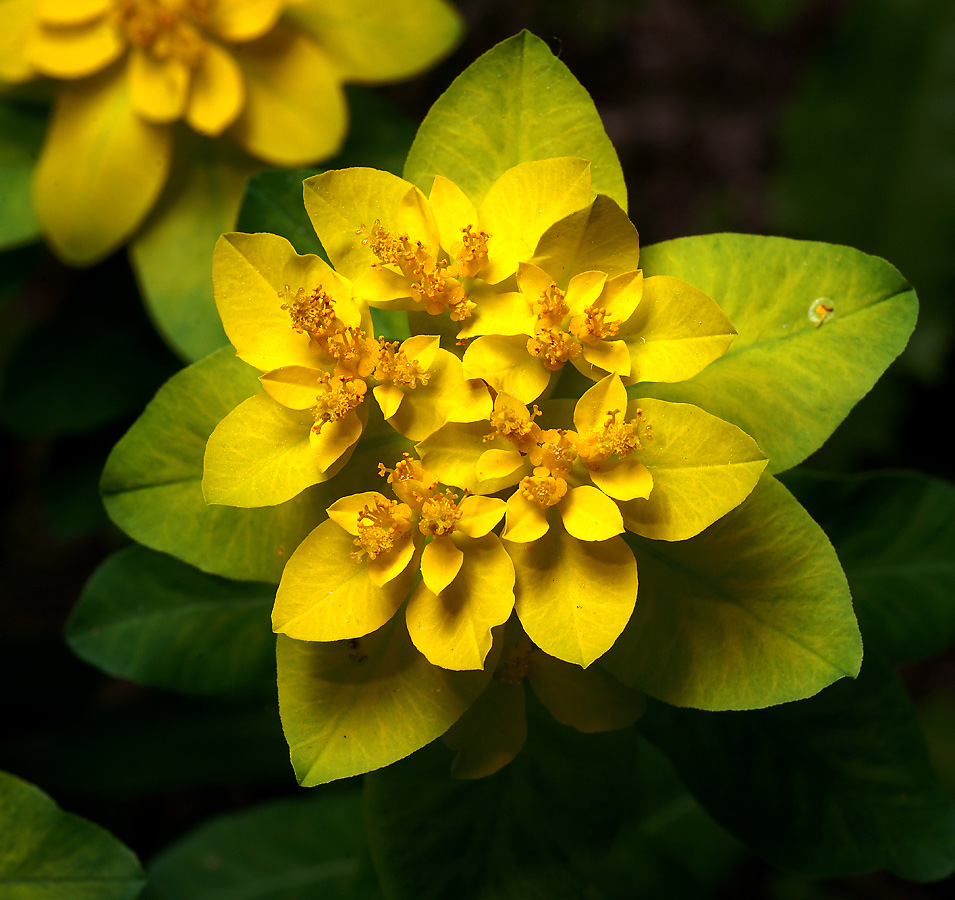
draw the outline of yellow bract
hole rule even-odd
[[[332,155],[341,144],[347,121],[343,81],[381,82],[403,78],[425,68],[446,51],[457,35],[459,21],[443,0],[418,0],[412,11],[394,0],[345,6],[338,0],[2,0],[3,34],[0,38],[0,79],[19,83],[40,76],[63,81],[36,174],[35,189],[37,213],[53,246],[68,262],[87,263],[103,256],[133,234],[155,203],[173,159],[173,124],[182,121],[195,131],[209,137],[227,136],[249,155],[273,165],[300,166]]]

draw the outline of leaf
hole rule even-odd
[[[177,136],[177,164],[158,204],[140,232],[131,242],[130,255],[143,290],[144,301],[160,332],[175,351],[188,361],[197,360],[227,343],[213,299],[212,280],[212,250],[221,233],[232,230],[241,204],[247,178],[261,167],[260,163],[232,149],[223,142],[198,136],[183,128]]]
[[[670,704],[707,709],[748,709],[764,707],[810,696],[837,679],[858,674],[863,649],[846,581],[836,556],[824,533],[786,490],[772,478],[764,477],[746,501],[694,539],[672,543],[627,536],[637,559],[640,587],[634,614],[610,653],[601,661],[619,680]]]
[[[631,730],[584,736],[551,720],[528,696],[528,709],[532,716],[526,744],[515,760],[495,774],[478,780],[459,780],[449,775],[453,754],[439,743],[364,779],[369,842],[385,895],[394,900],[495,898],[499,900],[580,900],[591,875],[637,797],[633,787],[633,734]]]
[[[710,713],[651,704],[639,727],[670,757],[685,783],[717,821],[775,865],[814,877],[858,874],[884,868],[903,878],[920,881],[943,878],[955,869],[955,806],[946,798],[931,770],[923,738],[901,682],[884,663],[869,658],[857,680],[837,683],[812,699],[754,712]]]
[[[832,476],[798,470],[787,474],[786,482],[832,540],[848,579],[867,651],[874,650],[894,664],[906,663],[941,652],[955,639],[955,486],[919,473],[887,472],[851,477]]]
[[[139,894],[144,883],[142,870],[134,854],[107,831],[87,820],[61,810],[46,793],[11,775],[0,772],[0,882],[4,895],[12,900],[131,900]]]
[[[185,369],[169,380],[109,455],[101,483],[104,505],[113,521],[140,544],[172,555],[206,572],[236,579],[277,583],[288,555],[314,526],[325,518],[323,497],[312,489],[279,506],[260,509],[244,509],[205,505],[201,489],[202,465],[205,442],[219,420],[245,399],[261,391],[255,370],[234,357],[230,346]]]
[[[0,197],[4,198],[0,210],[0,249],[5,249],[29,242],[39,237],[40,228],[32,209],[31,184],[33,168],[40,149],[45,126],[46,113],[43,109],[2,101],[0,105]]]
[[[357,640],[325,644],[297,641],[279,635],[277,653],[280,712],[296,775],[303,786],[312,786],[377,769],[404,757],[443,734],[476,698],[492,676],[493,662],[484,671],[454,672],[430,665],[411,643],[402,616],[396,616],[374,633]]]
[[[352,892],[366,844],[360,793],[316,791],[304,796],[267,803],[236,814],[221,816],[205,823],[160,853],[148,866],[148,887],[141,900],[287,900],[320,897],[324,900],[341,900],[358,895]]]
[[[665,274],[683,279],[713,298],[739,331],[728,352],[690,380],[677,384],[641,384],[630,393],[692,403],[736,425],[753,437],[770,460],[769,471],[774,474],[796,465],[819,447],[905,346],[914,325],[918,306],[913,289],[890,264],[850,248],[771,237],[724,234],[670,240],[643,249],[642,263],[646,276]],[[810,315],[821,302],[833,307],[833,312],[818,325]]]
[[[458,185],[477,206],[499,176],[519,163],[562,156],[576,156],[591,161],[594,193],[608,195],[626,210],[626,189],[617,156],[588,93],[540,39],[525,30],[488,51],[459,76],[433,106],[420,127],[405,164],[404,178],[428,193],[435,175],[442,175]]]
[[[197,694],[271,693],[274,682],[274,642],[269,619],[275,589],[268,585],[230,581],[204,574],[169,557],[141,547],[129,547],[117,553],[99,567],[88,582],[66,626],[66,640],[77,655],[111,675],[148,685]]]

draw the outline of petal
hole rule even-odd
[[[533,335],[536,322],[536,317],[528,303],[525,294],[520,292],[494,292],[482,291],[480,281],[469,290],[468,298],[477,304],[469,317],[462,322],[457,337],[461,339],[482,335]]]
[[[609,413],[616,410],[621,413],[628,408],[628,398],[620,378],[615,375],[607,375],[584,393],[576,405],[574,412],[574,425],[577,432],[582,435],[589,432],[602,430]]]
[[[456,778],[465,779],[483,778],[493,774],[512,761],[525,743],[527,732],[525,708],[525,689],[523,684],[514,684],[492,679],[480,696],[445,734],[443,739],[448,748],[458,751],[451,766],[451,775]]]
[[[112,0],[39,0],[37,7],[37,17],[46,23],[63,25],[87,22],[97,18],[108,12],[112,4]],[[5,25],[8,12],[5,7],[4,12]]]
[[[39,27],[32,31],[28,39],[27,53],[34,69],[41,74],[57,78],[81,78],[98,72],[120,57],[123,52],[125,45],[120,34],[106,16],[74,25],[59,27]]]
[[[391,419],[397,412],[405,396],[401,388],[394,384],[381,384],[373,388],[373,393],[382,413],[383,417],[387,420]]]
[[[416,571],[410,564],[401,575],[381,586],[374,583],[364,562],[357,562],[350,556],[355,550],[352,536],[332,521],[326,520],[305,538],[289,559],[277,592],[272,614],[273,630],[302,641],[330,641],[360,637],[378,629],[392,617],[406,597]]]
[[[501,536],[504,540],[522,543],[532,543],[545,535],[550,527],[546,511],[536,502],[525,497],[519,488],[507,499],[505,526]]]
[[[637,570],[633,554],[623,539],[617,536],[605,541],[578,541],[556,523],[545,536],[532,543],[509,543],[506,547],[514,563],[516,575],[516,611],[527,634],[541,650],[559,659],[585,667],[607,652],[622,631],[633,612],[637,595]]]
[[[423,370],[429,370],[434,363],[440,347],[440,337],[432,335],[417,335],[404,340],[400,345],[400,350],[405,353],[408,357],[418,363]]]
[[[596,488],[588,485],[585,485],[570,489],[557,505],[567,532],[572,536],[582,541],[604,541],[625,531],[621,514],[615,502]]]
[[[409,234],[415,240],[420,241],[429,252],[437,257],[440,244],[439,234],[427,198],[416,186],[412,186],[401,200],[397,212],[396,226],[399,231]]]
[[[29,80],[35,73],[29,57],[29,38],[35,27],[37,0],[5,0],[3,8],[3,26],[0,30],[0,80],[14,83]]]
[[[246,508],[277,505],[298,495],[304,489],[324,480],[310,443],[310,432],[313,421],[310,413],[287,409],[263,393],[246,400],[219,422],[207,442],[203,467],[203,495],[206,502]]]
[[[517,282],[524,299],[529,308],[537,299],[555,283],[555,279],[539,266],[526,262],[520,262],[517,271]]]
[[[591,202],[591,175],[589,162],[572,156],[522,163],[506,171],[490,188],[479,209],[482,225],[490,236],[488,242],[489,264],[481,273],[481,278],[490,283],[497,283],[515,272],[520,262],[531,258],[542,234],[553,224],[568,214],[584,207]]]
[[[514,602],[514,571],[509,557],[497,535],[488,535],[477,540],[463,536],[456,539],[463,552],[464,560],[457,577],[439,596],[431,591],[422,583],[411,596],[406,611],[406,622],[413,643],[432,664],[448,669],[459,670],[483,668],[493,642],[491,629],[505,622],[510,615]]]
[[[366,559],[368,575],[373,584],[382,587],[397,578],[408,569],[415,552],[414,534],[410,531],[397,538],[393,547],[385,553],[380,554],[374,559]]]
[[[653,486],[653,479],[648,469],[638,460],[631,458],[606,461],[591,469],[589,473],[592,481],[604,493],[616,500],[627,501],[639,498],[645,499],[649,496]]]
[[[580,315],[585,308],[594,305],[600,297],[607,279],[607,275],[599,271],[589,271],[575,275],[571,280],[567,288],[566,301],[570,308],[570,315]]]
[[[303,186],[305,207],[319,240],[337,271],[354,280],[368,272],[379,260],[357,232],[368,233],[378,220],[386,231],[397,230],[398,208],[412,185],[392,173],[369,168],[350,168],[328,171],[306,179]]]
[[[74,264],[89,264],[115,249],[135,231],[152,208],[166,180],[172,156],[173,132],[169,127],[146,122],[135,113],[130,102],[124,71],[113,68],[99,75],[61,87],[35,173],[33,204],[52,245],[63,258]]]
[[[371,83],[404,79],[430,67],[449,51],[461,33],[461,22],[451,5],[441,0],[417,0],[412,4],[399,0],[311,0],[306,3],[290,3],[287,15],[309,31],[325,48],[345,80]]]
[[[277,402],[290,409],[305,410],[315,407],[317,397],[321,389],[321,377],[326,374],[323,370],[302,366],[285,366],[265,373],[259,377],[260,382],[268,395]]]
[[[462,500],[459,506],[462,516],[455,528],[472,538],[482,537],[490,532],[499,523],[505,512],[506,508],[505,501],[497,498],[469,495]]]
[[[132,103],[137,112],[150,122],[169,122],[180,118],[184,113],[189,93],[190,79],[190,69],[186,64],[173,58],[161,60],[142,50],[135,49],[131,52],[129,64],[130,94]]]
[[[599,302],[600,306],[608,310],[609,318],[624,323],[629,320],[638,306],[642,298],[644,286],[644,278],[641,269],[625,273],[609,280],[605,286]]]
[[[274,26],[282,12],[285,5],[285,0],[218,0],[212,7],[207,27],[225,41],[248,41],[262,36]]]
[[[752,492],[767,462],[755,441],[738,428],[692,405],[647,399],[631,402],[628,414],[632,416],[641,407],[646,421],[652,428],[652,437],[636,455],[652,474],[653,489],[648,499],[624,502],[619,505],[627,528],[643,536],[659,540],[680,541],[694,536],[740,504]]]
[[[482,378],[495,390],[513,395],[525,403],[530,403],[542,394],[550,382],[550,373],[537,358],[527,353],[527,337],[523,335],[507,336],[492,335],[479,337],[468,345],[463,358],[465,373],[468,377]]]
[[[582,353],[580,358],[573,361],[575,368],[588,378],[601,378],[606,373],[614,374],[620,376],[628,376],[631,371],[631,356],[629,346],[622,340],[609,341],[601,340],[590,343],[581,343]]]
[[[215,42],[207,40],[201,60],[193,72],[192,83],[185,115],[187,123],[197,132],[211,136],[218,136],[237,119],[245,103],[245,85],[241,69],[232,55]]]
[[[448,254],[455,244],[461,241],[463,230],[469,225],[477,231],[479,219],[475,206],[459,187],[440,174],[435,176],[429,197],[429,203],[440,239],[440,245]]]
[[[598,665],[584,669],[542,653],[533,656],[534,668],[527,678],[537,697],[557,721],[586,733],[596,733],[627,727],[638,720],[647,706],[644,695],[624,685]]]
[[[344,463],[361,435],[364,423],[367,418],[367,407],[363,405],[356,410],[352,410],[342,419],[324,424],[318,432],[310,430],[310,442],[318,468],[324,475],[323,481],[337,473],[336,463]]]
[[[598,195],[592,205],[571,214],[552,225],[542,236],[536,247],[532,261],[552,273],[560,285],[566,284],[576,273],[592,270],[604,271],[611,278],[639,268],[639,241],[637,231],[623,210],[609,197]]]
[[[489,494],[511,486],[520,480],[521,473],[495,480],[481,481],[476,477],[476,464],[488,445],[482,440],[488,433],[488,422],[471,423],[447,423],[414,447],[426,469],[434,474],[442,483],[468,490],[476,494]]]
[[[346,531],[353,536],[359,536],[358,517],[365,507],[378,503],[388,504],[388,498],[376,491],[365,491],[340,498],[327,508],[328,517]]]
[[[309,291],[321,287],[337,302],[350,296],[350,287],[319,257],[311,255],[299,256],[287,239],[267,233],[253,234],[232,233],[221,236],[215,247],[212,265],[216,304],[226,333],[240,358],[264,372],[290,365],[316,368],[317,356],[309,347],[309,337],[294,330],[289,312],[282,306],[294,297],[299,288]]]
[[[447,588],[454,580],[460,571],[464,560],[464,554],[456,545],[449,535],[435,538],[426,545],[422,555],[420,567],[423,581],[428,590],[437,595]]]
[[[505,450],[492,448],[484,452],[477,461],[475,472],[477,478],[481,481],[504,478],[508,477],[520,469],[524,465],[525,457],[516,449]]]
[[[617,335],[630,345],[633,367],[628,383],[647,381],[674,382],[689,379],[725,353],[736,334],[733,324],[711,298],[690,284],[669,276],[655,276],[644,280],[643,295],[637,310]]]
[[[235,49],[246,85],[246,104],[240,116],[228,132],[247,152],[272,164],[282,166],[299,166],[329,157],[340,148],[347,124],[347,109],[338,74],[320,48],[303,33],[280,23],[264,37]]]

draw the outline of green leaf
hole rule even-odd
[[[134,854],[111,834],[88,820],[61,810],[47,794],[11,775],[0,772],[0,893],[9,900],[131,900],[139,894],[144,883],[142,870]]]
[[[360,793],[317,791],[303,797],[266,804],[240,813],[218,817],[205,823],[158,855],[147,868],[148,886],[141,900],[308,900],[321,896],[322,900],[344,900],[355,895],[354,884],[360,873],[360,859],[366,848]],[[361,896],[373,900],[375,894]]]
[[[66,627],[67,642],[78,656],[114,676],[153,686],[199,694],[240,694],[244,692],[272,692],[274,683],[274,641],[269,620],[275,587],[262,584],[229,581],[202,573],[171,558],[140,547],[131,547],[114,554],[96,570],[84,589]]]
[[[623,682],[671,704],[706,709],[753,709],[809,697],[839,678],[857,675],[862,660],[862,646],[845,577],[826,535],[780,483],[765,475],[747,500],[698,536],[682,542],[649,541],[630,534],[627,539],[636,556],[640,587],[634,613],[625,630],[601,663]]]
[[[812,699],[754,712],[710,713],[651,704],[640,728],[671,758],[685,783],[716,820],[775,865],[816,877],[852,875],[884,868],[903,878],[921,881],[943,878],[955,870],[955,809],[933,775],[922,735],[902,683],[883,662],[869,658],[857,680],[838,683]]]
[[[892,663],[906,663],[943,651],[955,638],[955,488],[951,484],[919,473],[890,472],[850,477],[831,476],[797,470],[787,474],[786,482],[832,540],[848,579],[867,650],[876,650]]]
[[[270,170],[257,174],[249,180],[236,225],[236,231],[248,233],[267,232],[285,237],[300,255],[317,254],[327,259],[311,225],[304,207],[302,181],[324,170],[316,167],[305,167],[285,170]]]
[[[477,206],[500,174],[522,162],[572,155],[592,162],[593,192],[612,197],[625,210],[627,195],[620,164],[589,94],[540,39],[525,31],[493,47],[463,72],[434,104],[420,128],[405,163],[404,178],[429,193],[434,176],[439,174],[456,183]]]
[[[246,179],[261,167],[260,163],[228,147],[228,143],[200,137],[182,128],[177,152],[180,157],[158,203],[143,228],[130,243],[131,258],[142,286],[145,302],[160,332],[175,351],[188,361],[196,360],[227,343],[214,302],[211,276],[213,248],[221,233],[233,230],[245,190]]]
[[[262,390],[255,370],[233,356],[232,347],[226,347],[177,374],[162,387],[148,407],[109,455],[101,482],[104,504],[112,520],[139,543],[180,558],[203,571],[237,579],[277,583],[286,559],[305,535],[325,517],[325,501],[312,489],[276,507],[249,509],[205,505],[201,489],[202,465],[205,442],[219,420],[245,399]]]
[[[373,634],[355,640],[318,643],[292,640],[280,634],[277,646],[279,703],[282,721],[296,774],[302,786],[311,786],[377,769],[403,758],[443,734],[475,700],[492,676],[493,660],[484,671],[454,672],[431,665],[412,644],[400,612]]]
[[[416,754],[365,779],[366,810],[369,841],[384,893],[392,900],[411,900],[493,898],[500,900],[576,900],[589,895],[585,889],[601,857],[612,842],[623,818],[639,800],[633,784],[634,736],[631,730],[584,735],[554,721],[528,696],[528,711],[532,714],[526,745],[512,762],[493,775],[473,781],[450,777],[453,754],[439,741]]]
[[[31,188],[33,169],[39,153],[47,118],[46,111],[41,108],[16,104],[9,101],[0,101],[0,196],[4,201],[0,205],[0,249],[5,249],[34,240],[40,236],[40,228],[33,211]]]
[[[819,447],[904,348],[915,324],[917,303],[914,291],[889,263],[847,247],[770,237],[720,234],[673,240],[643,248],[642,263],[646,275],[664,274],[679,277],[710,295],[731,319],[739,334],[726,354],[689,381],[676,384],[643,384],[630,389],[631,394],[692,403],[736,425],[752,436],[770,459],[769,472],[776,473],[796,465]],[[821,302],[834,308],[820,324],[811,315]]]

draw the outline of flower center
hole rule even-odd
[[[538,299],[531,301],[532,310],[538,318],[538,327],[550,327],[559,326],[569,311],[569,307],[565,300],[566,294],[552,282],[547,289],[541,292]]]
[[[420,461],[405,453],[402,460],[398,461],[392,470],[379,463],[379,474],[383,477],[387,476],[388,483],[392,485],[392,489],[397,497],[411,507],[420,508],[425,498],[434,492],[437,482],[424,468]]]
[[[520,490],[525,498],[532,501],[545,508],[556,505],[567,493],[568,485],[564,478],[552,475],[543,467],[534,469],[535,475],[527,476],[520,481]]]
[[[315,421],[312,429],[319,434],[322,427],[329,422],[339,421],[363,402],[367,387],[364,379],[344,376],[335,376],[324,372],[321,378],[321,391],[316,398],[316,405],[312,410]]]
[[[554,326],[546,326],[537,328],[535,336],[528,339],[527,344],[527,350],[531,355],[541,359],[544,365],[548,370],[555,371],[563,367],[564,363],[575,360],[580,357],[582,351],[579,343],[573,336]]]
[[[377,498],[374,503],[365,506],[358,514],[358,536],[352,541],[359,549],[350,555],[356,562],[360,562],[366,553],[371,561],[392,549],[396,541],[407,532],[411,525],[412,510],[406,504]]]
[[[590,343],[616,336],[619,330],[620,320],[607,320],[609,313],[607,309],[593,305],[585,308],[583,316],[575,316],[570,322],[570,330],[581,342]]]
[[[462,239],[450,247],[450,253],[454,261],[449,271],[456,277],[476,277],[488,262],[487,240],[491,237],[485,231],[472,232],[472,225],[462,227]]]
[[[449,490],[442,492],[436,492],[422,503],[419,530],[426,536],[440,537],[449,534],[454,531],[457,521],[461,518],[462,514],[456,503],[458,495]]]
[[[158,59],[177,59],[193,67],[200,62],[205,49],[205,44],[196,26],[204,26],[208,23],[216,5],[216,0],[115,0],[114,21],[132,46],[145,50]]]
[[[554,429],[542,433],[541,438],[536,446],[531,450],[529,458],[534,465],[545,469],[551,474],[560,478],[566,478],[578,456],[578,451],[568,431]]]
[[[542,429],[532,421],[542,413],[535,404],[530,412],[524,407],[499,406],[492,410],[489,420],[490,431],[483,439],[484,443],[501,437],[511,441],[520,452],[526,454],[536,445]]]
[[[605,461],[615,454],[621,459],[644,447],[641,438],[652,439],[651,425],[647,424],[642,409],[637,409],[634,418],[628,421],[617,421],[622,411],[615,409],[607,411],[607,417],[602,426],[578,437],[577,448],[580,458],[586,463],[597,463]]]
[[[389,381],[402,387],[415,388],[418,384],[427,385],[430,378],[430,373],[422,370],[419,362],[411,359],[399,348],[399,342],[387,342],[382,338],[379,338],[379,356],[374,372],[374,377],[379,381]]]

